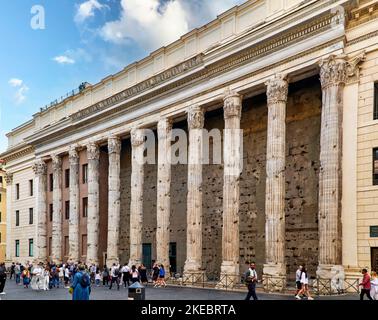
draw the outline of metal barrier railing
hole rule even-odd
[[[316,295],[329,295],[349,293],[359,293],[359,279],[336,279],[338,280],[316,278],[312,287]]]

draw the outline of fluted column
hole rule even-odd
[[[192,279],[194,278],[193,273],[200,273],[202,268],[202,219],[203,215],[202,200],[202,182],[203,139],[204,113],[201,107],[195,105],[189,109],[188,114],[189,143],[188,154],[188,184],[187,207],[187,251],[186,260],[184,268],[184,272]]]
[[[87,230],[87,264],[98,264],[98,253],[99,231],[99,163],[100,153],[99,146],[95,143],[90,143],[87,147],[88,171],[88,207]]]
[[[163,119],[158,122],[157,128],[158,136],[158,162],[157,185],[157,220],[156,243],[156,247],[157,261],[162,264],[163,264],[168,275],[170,266],[169,255],[170,227],[170,198],[171,176],[171,148],[172,126],[171,120],[167,119]]]
[[[283,290],[286,286],[285,240],[285,167],[286,145],[286,107],[288,92],[288,83],[286,75],[277,75],[266,83],[267,87],[268,120],[267,129],[267,141],[266,178],[266,190],[265,213],[266,217],[265,228],[265,244],[266,254],[264,267],[263,271],[265,279],[264,284],[268,290]]]
[[[69,151],[70,175],[70,184],[69,188],[70,204],[69,229],[69,259],[77,263],[80,259],[79,252],[79,203],[80,199],[79,188],[79,155],[77,150],[75,146],[72,146]]]
[[[320,156],[319,193],[319,264],[317,272],[318,276],[322,278],[330,279],[337,273],[343,273],[341,257],[342,250],[341,245],[341,156],[342,147],[341,145],[343,98],[343,90],[348,77],[347,68],[347,62],[344,56],[332,56],[321,61],[320,66],[320,77],[322,88],[322,108],[321,123]]]
[[[131,190],[130,220],[130,258],[129,265],[136,265],[142,263],[142,234],[143,212],[143,195],[144,173],[143,155],[144,151],[144,137],[143,130],[134,128],[131,132],[132,158]]]
[[[223,197],[223,217],[222,240],[222,257],[221,274],[223,278],[217,287],[224,286],[227,280],[227,286],[232,286],[238,280],[239,270],[239,221],[240,191],[239,182],[242,169],[242,161],[243,157],[242,150],[242,134],[240,129],[240,125],[242,105],[242,98],[239,94],[232,92],[228,92],[224,99],[224,115],[225,123],[223,152],[224,156],[224,174]]]
[[[12,234],[12,218],[13,214],[12,205],[12,201],[13,179],[13,174],[7,172],[5,176],[6,186],[6,214],[7,212],[6,219],[7,224],[6,229],[6,262],[9,263],[13,261],[12,256],[12,252],[15,252],[12,250],[13,246],[12,246],[14,239],[13,241]]]
[[[52,251],[51,249],[52,256],[52,260],[57,263],[62,263],[62,160],[60,156],[54,155],[52,156],[53,176],[53,209],[52,232]]]
[[[111,265],[119,262],[118,248],[119,246],[119,235],[120,213],[120,162],[121,140],[118,136],[111,136],[108,140],[109,167],[108,186],[109,193],[108,198],[108,226],[107,263]]]

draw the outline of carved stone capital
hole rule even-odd
[[[225,94],[224,99],[224,117],[225,119],[233,117],[236,117],[241,118],[242,102],[242,96],[239,94],[235,92],[227,90]]]
[[[62,160],[60,156],[56,155],[52,155],[52,165],[53,171],[60,171],[62,168]]]
[[[108,153],[110,154],[114,153],[119,154],[121,151],[121,139],[117,136],[113,136],[115,135],[108,137]]]
[[[13,182],[13,173],[8,173],[8,171],[5,175],[5,180],[7,184],[7,185],[11,185]]]
[[[288,89],[289,85],[286,74],[276,74],[276,75],[265,83],[267,87],[267,95],[268,105],[280,103],[279,102],[287,103],[288,92]]]
[[[166,118],[161,120],[160,119],[157,125],[158,137],[160,138],[164,138],[170,133],[172,129],[173,123],[171,119]]]
[[[191,106],[188,111],[187,122],[188,120],[188,126],[190,130],[193,129],[202,129],[204,126],[204,113],[201,107],[197,105],[193,105],[195,106]]]
[[[139,146],[143,144],[145,139],[142,129],[134,128],[131,131],[131,143],[133,147],[135,147]]]
[[[77,150],[77,146],[74,145],[70,147],[69,152],[69,161],[70,165],[74,165],[78,163],[79,161],[79,154]]]
[[[87,159],[90,160],[99,160],[100,152],[99,145],[93,142],[92,142],[87,145]]]
[[[46,175],[47,173],[47,166],[45,162],[41,159],[38,160],[37,159],[32,168],[35,174],[39,176],[40,175]]]
[[[348,77],[347,72],[347,63],[345,55],[336,56],[331,54],[330,56],[320,61],[320,77],[322,88],[325,89],[332,86],[336,86],[345,85]]]

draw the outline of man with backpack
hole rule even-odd
[[[0,263],[0,295],[4,295],[5,294],[4,289],[6,281],[6,268],[4,263]]]
[[[120,287],[119,276],[120,273],[119,266],[117,266],[114,262],[113,265],[110,270],[111,280],[110,286],[109,288],[111,291],[114,282],[118,283],[117,284],[117,288],[119,291]]]
[[[250,300],[250,299],[252,296],[254,300],[258,300],[258,298],[256,294],[256,285],[258,280],[257,273],[255,269],[255,263],[253,262],[251,262],[249,268],[245,274],[245,281],[248,289],[248,293],[245,299],[246,300]]]
[[[91,291],[91,284],[89,275],[85,272],[85,267],[82,265],[79,266],[79,271],[75,274],[73,282],[70,288],[70,293],[72,293],[72,299],[75,300],[89,300],[89,298]]]

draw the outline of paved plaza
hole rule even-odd
[[[229,292],[217,290],[169,286],[165,288],[154,288],[151,286],[147,286],[146,291],[146,300],[243,300],[246,294],[243,292]],[[30,288],[26,289],[15,284],[14,280],[7,280],[5,288],[6,295],[0,296],[0,300],[70,300],[71,296],[66,289],[62,287],[53,289],[48,291],[35,291]],[[92,286],[91,300],[128,300],[128,294],[127,288],[121,287],[119,291],[115,288],[110,291],[108,287],[100,286],[101,287]],[[258,292],[259,299],[264,300],[296,300],[292,295],[283,295],[269,294]],[[315,300],[336,300],[340,299],[345,300],[358,300],[358,294],[347,295],[320,297],[315,296]]]

